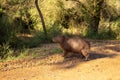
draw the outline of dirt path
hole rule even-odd
[[[32,59],[27,59],[19,61],[15,61],[3,63],[1,63],[0,62],[1,66],[5,66],[0,70],[0,80],[120,80],[120,42],[118,41],[91,41],[92,46],[91,51],[90,60],[88,61],[84,61],[79,58],[74,57],[66,59],[65,59],[60,55],[62,54],[53,54],[38,58]],[[48,44],[34,49],[32,50],[37,50],[41,49],[41,47],[46,47],[44,48],[50,49],[56,47],[60,47],[56,44]]]

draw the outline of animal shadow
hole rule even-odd
[[[107,54],[103,53],[105,54],[101,53],[90,53],[90,55],[89,59],[92,60],[98,59],[101,58],[110,57],[108,58],[113,58],[118,55],[116,54]]]
[[[116,54],[107,54],[103,53],[105,54],[101,53],[90,53],[89,60],[87,61],[85,61],[83,57],[82,59],[79,54],[77,57],[76,55],[68,58],[64,58],[64,60],[60,62],[54,63],[54,65],[56,65],[58,69],[68,69],[73,68],[80,64],[88,62],[94,60],[102,58],[107,58],[105,57],[113,58],[118,55]]]

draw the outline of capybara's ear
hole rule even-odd
[[[69,38],[70,37],[64,35],[62,36],[63,40],[68,40]]]

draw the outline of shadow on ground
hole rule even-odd
[[[120,52],[120,45],[116,45],[112,46],[105,46],[105,48],[116,52]]]
[[[109,54],[97,53],[91,53],[90,56],[90,60],[93,60],[102,58],[106,58],[106,57],[110,58],[114,58],[114,57],[118,55],[116,54]]]
[[[110,54],[96,53],[91,53],[88,61],[86,61],[83,59],[77,56],[74,56],[69,58],[65,58],[62,62],[53,63],[50,65],[56,65],[56,68],[61,69],[68,69],[73,68],[77,66],[79,64],[85,63],[93,60],[104,58],[114,58],[114,57],[118,55],[116,54]]]

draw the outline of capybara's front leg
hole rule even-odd
[[[89,56],[89,53],[85,50],[81,50],[82,54],[85,58],[85,61],[87,61]]]
[[[63,52],[63,57],[67,57],[68,52],[66,51]]]

